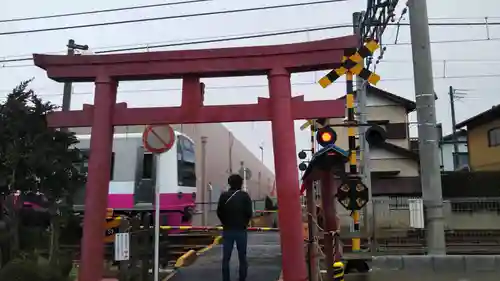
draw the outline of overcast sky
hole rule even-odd
[[[233,14],[147,22],[90,28],[14,35],[0,35],[0,60],[29,56],[33,53],[64,52],[67,40],[73,38],[79,44],[87,44],[94,50],[110,49],[116,47],[185,41],[210,37],[230,36],[350,23],[353,12],[362,10],[366,5],[366,0],[350,0],[342,2],[283,9]],[[444,123],[444,133],[451,132],[451,119],[447,93],[449,85],[467,91],[467,96],[456,104],[458,122],[499,104],[500,56],[497,51],[500,47],[500,27],[493,24],[489,26],[431,27],[431,42],[445,41],[449,43],[433,43],[432,50],[435,91],[438,95],[437,108],[438,121]],[[235,0],[214,0],[210,2],[81,16],[7,23],[0,23],[0,32],[54,27],[203,12],[305,2],[310,0],[239,1]],[[388,45],[383,59],[376,70],[383,78],[378,87],[414,101],[414,88],[408,27],[401,27],[396,45],[396,27],[387,28],[383,41]],[[43,1],[23,0],[0,0],[0,20],[22,17],[39,16],[166,2],[157,0],[74,1],[50,0]],[[489,22],[500,22],[500,0],[479,0],[474,3],[464,0],[433,0],[428,2],[430,22],[484,22],[487,16]],[[258,96],[268,96],[266,77],[243,77],[241,78],[205,79],[207,86],[206,104],[218,104],[255,103]],[[180,105],[180,80],[120,83],[118,100],[139,107]],[[0,99],[21,81],[34,77],[33,89],[47,100],[60,104],[62,99],[62,85],[47,79],[45,72],[33,66],[31,61],[0,64]],[[158,49],[154,50],[190,49],[290,43],[323,39],[352,33],[351,27],[290,35]],[[265,164],[274,168],[270,122],[254,123],[235,123],[227,125],[256,155],[260,155],[259,143],[264,142]],[[292,78],[294,94],[304,94],[307,100],[335,98],[344,94],[344,84],[340,81],[325,90],[314,82],[325,72],[296,74]],[[92,84],[75,84],[71,108],[80,109],[83,103],[93,103]],[[308,147],[308,132],[300,132],[298,128],[303,121],[296,121],[297,150]],[[412,124],[412,135],[416,136],[416,126]],[[400,11],[406,2],[401,0]],[[407,15],[402,22],[408,22]],[[411,115],[412,122],[417,116]]]

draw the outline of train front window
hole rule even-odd
[[[177,149],[178,171],[178,182],[179,186],[196,187],[196,180],[195,163],[196,159],[195,154],[195,148],[193,142],[187,138],[183,136],[178,136],[177,141]]]

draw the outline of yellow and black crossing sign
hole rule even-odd
[[[302,131],[314,125],[314,127],[315,131],[325,127],[328,122],[328,119],[326,118],[320,118],[318,119],[314,119],[306,121],[300,128],[301,132]]]
[[[335,81],[341,76],[349,72],[360,77],[364,79],[370,83],[376,85],[380,80],[380,76],[363,67],[362,63],[365,58],[373,55],[373,54],[380,46],[376,40],[370,40],[363,46],[357,50],[353,49],[347,49],[343,58],[343,61],[340,67],[333,70],[326,75],[317,82],[324,88],[325,88],[331,84]]]

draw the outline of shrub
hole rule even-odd
[[[66,281],[66,277],[61,276],[59,270],[55,270],[47,264],[40,264],[33,260],[21,260],[17,259],[10,262],[4,267],[0,271],[0,280],[19,281],[34,281],[32,280],[41,281]]]

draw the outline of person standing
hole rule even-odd
[[[230,260],[235,242],[238,253],[239,263],[239,281],[246,281],[248,267],[247,256],[247,227],[253,214],[252,202],[248,193],[242,190],[243,179],[239,174],[234,174],[229,176],[228,180],[229,190],[221,194],[218,202],[217,215],[223,227],[223,248],[222,269],[223,281],[230,281]]]

